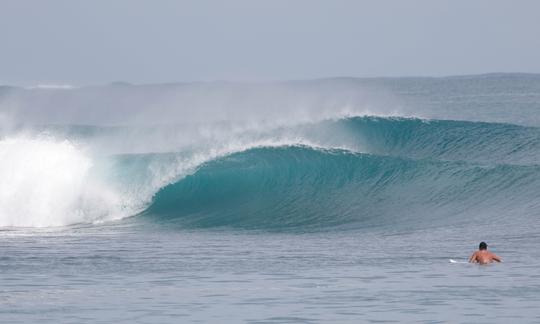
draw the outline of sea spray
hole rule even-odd
[[[92,159],[73,143],[68,140],[57,140],[47,136],[33,137],[20,136],[0,139],[0,198],[0,226],[44,227],[66,225],[83,222],[93,222],[114,218],[115,211],[111,206],[117,205],[117,196],[104,184],[90,174],[93,164]]]

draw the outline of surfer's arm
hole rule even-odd
[[[494,254],[492,254],[492,260],[496,261],[497,262],[502,262],[502,259],[498,256]]]
[[[476,257],[476,252],[474,252],[470,257],[468,261],[471,263],[473,263],[477,262]]]

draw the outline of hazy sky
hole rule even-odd
[[[0,84],[31,85],[47,83],[84,85],[123,81],[139,83],[222,80],[265,80],[298,79],[338,76],[368,76],[449,75],[494,72],[540,72],[540,1],[448,0],[400,1],[320,0],[229,0],[217,1],[118,0],[66,1],[52,0],[0,0]]]

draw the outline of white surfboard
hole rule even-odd
[[[464,261],[460,261],[452,259],[449,259],[449,262],[452,263],[466,264],[469,262]]]

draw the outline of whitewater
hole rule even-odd
[[[0,87],[0,260],[1,264],[0,319],[9,323],[131,322],[241,322],[256,323],[387,322],[398,321],[499,323],[539,321],[540,286],[539,265],[540,227],[540,74],[490,74],[441,78],[344,78],[252,84],[223,82],[149,85],[116,84],[86,87],[60,86]],[[505,260],[503,264],[482,267],[459,263],[450,265],[449,258],[465,261],[482,240]]]

